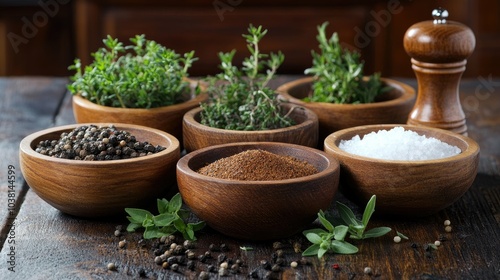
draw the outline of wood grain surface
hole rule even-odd
[[[154,242],[147,242],[143,248],[139,244],[141,233],[126,234],[116,238],[113,233],[118,225],[126,225],[125,212],[122,219],[100,220],[81,219],[63,214],[43,201],[25,185],[21,174],[17,172],[15,185],[18,208],[15,212],[15,228],[10,228],[11,221],[7,207],[7,165],[13,165],[19,172],[18,153],[19,141],[28,134],[51,126],[72,123],[71,100],[65,92],[66,79],[32,78],[0,78],[0,148],[2,155],[0,177],[0,213],[2,221],[0,263],[1,279],[142,279],[198,279],[200,271],[206,271],[209,264],[217,265],[217,256],[224,254],[233,260],[240,259],[244,262],[240,272],[223,278],[214,273],[209,273],[211,279],[248,279],[248,273],[256,268],[258,278],[281,279],[498,279],[500,275],[500,170],[500,91],[500,81],[483,76],[476,79],[464,81],[460,87],[461,99],[467,119],[469,136],[478,142],[481,148],[479,172],[471,188],[454,204],[435,215],[417,219],[374,219],[370,226],[387,226],[409,236],[410,240],[397,244],[392,241],[395,231],[383,237],[358,243],[359,253],[352,255],[327,255],[324,259],[308,258],[310,264],[293,269],[289,265],[290,261],[299,259],[301,254],[293,252],[292,243],[299,242],[304,250],[308,243],[301,234],[282,240],[285,263],[278,273],[272,274],[261,266],[261,260],[272,261],[273,241],[265,242],[243,241],[227,237],[207,227],[196,234],[199,239],[193,251],[198,255],[203,254],[211,244],[226,244],[228,251],[211,253],[214,258],[204,263],[197,261],[193,272],[183,265],[178,272],[162,268],[154,263]],[[439,238],[443,240],[441,246],[436,250],[425,251],[425,247]],[[336,198],[354,208],[356,214],[361,215],[360,209],[339,194]],[[452,222],[453,230],[449,233],[445,232],[443,223],[447,218]],[[294,78],[286,76],[274,81],[275,86]],[[106,267],[109,262],[116,263],[116,270],[110,272]],[[12,251],[15,255],[15,267],[8,263]],[[125,248],[118,248],[118,242],[125,239],[128,243]],[[364,274],[364,267],[372,267],[372,275]],[[328,211],[336,215],[336,208],[332,206]],[[253,247],[248,251],[241,250],[240,246]],[[339,269],[334,269],[333,264],[338,264]],[[414,80],[406,81],[415,85]]]

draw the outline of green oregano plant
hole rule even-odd
[[[250,56],[244,59],[242,67],[238,68],[232,63],[236,50],[226,53],[219,53],[221,73],[207,79],[209,86],[207,91],[209,96],[208,102],[200,105],[202,109],[200,116],[202,124],[211,127],[232,130],[266,130],[287,127],[294,124],[293,120],[287,115],[291,112],[283,112],[280,102],[275,91],[268,87],[268,83],[274,76],[278,68],[284,61],[284,56],[281,52],[268,54],[262,53],[258,44],[268,31],[256,26],[250,25],[247,34],[242,35],[246,40]]]
[[[128,108],[151,108],[172,105],[186,101],[190,95],[190,85],[185,79],[188,75],[188,70],[197,59],[194,55],[194,51],[186,53],[182,56],[174,51],[163,46],[152,40],[147,40],[144,35],[137,35],[129,40],[133,43],[127,46],[108,35],[103,41],[105,46],[92,54],[93,60],[91,64],[83,67],[79,58],[75,59],[74,64],[68,68],[77,72],[71,78],[72,83],[67,86],[69,90],[74,96],[78,94],[92,102],[104,106]]]
[[[314,75],[313,89],[311,95],[305,98],[304,101],[317,102],[323,102],[343,104],[372,103],[378,95],[390,89],[389,87],[384,86],[380,79],[380,73],[376,73],[370,76],[366,79],[363,78],[364,73],[364,62],[361,61],[359,53],[342,47],[337,33],[333,33],[329,39],[326,34],[327,21],[321,25],[317,27],[318,32],[317,39],[319,43],[320,52],[311,51],[313,59],[311,68],[306,69],[304,73]]]
[[[125,208],[126,213],[130,216],[126,216],[131,223],[127,226],[127,231],[132,232],[136,231],[137,229],[144,228],[143,238],[146,239],[158,238],[180,232],[185,240],[196,240],[195,232],[201,229],[205,226],[205,222],[201,221],[196,223],[190,223],[186,222],[189,216],[189,211],[182,208],[182,200],[181,195],[178,193],[169,201],[165,198],[157,200],[158,215],[154,215],[147,210],[134,208]]]
[[[303,256],[312,256],[317,255],[319,259],[327,252],[342,254],[353,254],[358,252],[358,248],[344,239],[348,236],[352,239],[362,239],[379,237],[384,235],[392,230],[388,227],[378,227],[366,230],[370,219],[375,209],[376,197],[374,194],[366,205],[361,221],[356,217],[351,209],[338,201],[337,203],[340,219],[336,219],[327,216],[321,209],[318,214],[318,219],[324,228],[317,228],[303,231],[304,236],[313,244],[302,253]]]

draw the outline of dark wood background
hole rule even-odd
[[[431,10],[441,5],[451,13],[449,19],[461,22],[469,26],[475,33],[477,42],[475,51],[468,61],[465,77],[491,76],[500,77],[500,69],[495,65],[500,59],[500,54],[497,50],[500,46],[500,2],[495,0],[416,1],[408,0],[365,0],[345,1],[335,0],[289,1],[281,0],[270,1],[258,0],[196,0],[174,1],[150,0],[44,0],[44,6],[36,0],[1,0],[0,5],[0,76],[25,75],[40,75],[65,76],[73,74],[66,69],[76,56],[89,63],[90,54],[102,45],[102,39],[108,34],[123,40],[142,33],[179,52],[194,50],[200,59],[192,69],[191,74],[200,76],[216,73],[218,64],[217,52],[238,49],[237,60],[247,55],[244,40],[241,36],[250,23],[263,26],[270,31],[261,44],[264,52],[282,50],[287,58],[279,73],[288,74],[301,74],[311,63],[310,49],[316,49],[316,26],[325,21],[330,21],[329,32],[338,32],[344,45],[357,49],[365,60],[367,73],[378,71],[384,76],[414,77],[409,60],[402,43],[405,31],[414,23],[431,19]]]

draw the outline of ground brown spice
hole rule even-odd
[[[318,170],[312,165],[306,161],[302,161],[294,157],[275,154],[264,150],[255,149],[245,151],[232,156],[220,159],[204,167],[200,168],[197,172],[204,175],[225,179],[249,181],[281,180],[302,177],[318,173]]]

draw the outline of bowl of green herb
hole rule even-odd
[[[179,141],[172,135],[160,130],[142,126],[127,124],[92,123],[90,124],[74,124],[50,128],[28,135],[20,142],[20,166],[25,180],[32,190],[41,198],[55,208],[65,213],[81,217],[102,217],[123,214],[125,207],[148,207],[158,198],[168,196],[176,189],[175,176],[175,166],[180,157]]]
[[[359,53],[343,48],[336,33],[328,38],[326,34],[327,22],[318,27],[317,39],[319,43],[320,53],[312,51],[312,67],[305,70],[305,74],[312,74],[312,76],[301,78],[281,85],[277,90],[282,98],[290,102],[307,108],[313,111],[318,115],[319,123],[320,145],[330,133],[346,128],[362,125],[392,123],[390,124],[406,123],[410,112],[413,107],[416,98],[415,91],[411,86],[395,80],[381,77],[379,73],[364,77],[364,64],[360,59]]]
[[[266,142],[246,142],[217,145],[196,150],[182,157],[177,164],[177,179],[179,190],[184,201],[194,214],[214,229],[226,235],[241,239],[254,240],[269,240],[287,237],[302,230],[314,221],[319,210],[326,210],[331,204],[337,191],[339,171],[339,165],[335,158],[317,149],[288,143]]]
[[[127,46],[109,36],[103,40],[105,47],[92,54],[94,60],[90,65],[82,67],[79,58],[68,68],[76,71],[68,87],[73,96],[73,107],[75,118],[78,123],[104,122],[129,123],[156,128],[172,134],[182,142],[182,117],[184,113],[206,100],[207,96],[203,91],[204,87],[196,81],[188,78],[188,70],[197,59],[192,51],[181,55],[172,50],[165,47],[152,40],[147,40],[143,34],[129,40],[133,43]]]
[[[249,26],[247,35],[243,35],[247,42],[247,46],[250,52],[250,56],[244,59],[242,67],[238,68],[233,63],[234,51],[227,53],[219,53],[221,73],[213,77],[208,77],[208,83],[207,92],[209,96],[207,102],[201,104],[199,108],[192,109],[185,114],[183,120],[183,134],[184,146],[188,152],[213,145],[236,142],[263,141],[285,142],[313,147],[317,147],[318,133],[318,119],[315,113],[305,107],[283,102],[279,98],[275,90],[269,88],[268,83],[275,75],[278,68],[284,60],[284,56],[281,52],[266,54],[260,52],[259,43],[267,32],[260,27]]]

